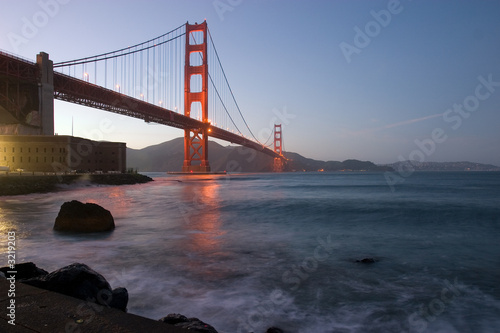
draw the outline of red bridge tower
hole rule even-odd
[[[185,147],[185,156],[183,166],[183,172],[210,172],[210,167],[208,159],[208,133],[210,126],[208,118],[208,70],[207,47],[207,24],[206,21],[202,23],[192,25],[186,24],[185,76],[185,82],[184,115],[190,117],[193,105],[197,108],[201,108],[202,121],[206,126],[199,128],[185,128],[184,143]],[[193,76],[197,76],[202,79],[194,82],[201,82],[201,91],[193,90],[197,87],[192,87],[192,82]],[[203,36],[202,40],[195,40],[193,32],[202,32]],[[201,59],[201,65],[192,65],[190,60]]]
[[[277,125],[275,123],[274,128],[274,151],[280,155],[283,156],[282,146],[282,131],[281,124]],[[273,169],[274,172],[282,172],[284,169],[284,163],[282,158],[274,158],[274,162]]]

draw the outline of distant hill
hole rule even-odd
[[[237,146],[223,146],[215,142],[209,141],[208,147],[210,159],[210,163],[212,171],[244,172],[268,172],[272,171],[273,163],[273,158],[269,156],[251,149]],[[163,171],[181,171],[184,157],[184,138],[178,138],[156,145],[147,147],[139,150],[135,149],[127,148],[127,167],[137,169],[142,172]],[[285,171],[316,171],[320,170],[327,171],[381,171],[392,170],[391,166],[378,166],[373,163],[368,161],[348,160],[342,162],[338,161],[322,161],[306,158],[297,153],[285,152],[285,157],[289,159]]]
[[[379,166],[369,161],[361,161],[352,159],[346,160],[342,162],[338,161],[323,161],[306,158],[297,153],[285,152],[284,155],[290,160],[287,164],[287,171],[316,171],[320,170],[327,171],[389,171],[394,169],[388,166]]]
[[[184,159],[184,138],[177,138],[157,145],[147,147],[139,150],[127,148],[127,167],[137,169],[144,172],[159,171],[181,171]],[[231,146],[224,147],[214,141],[209,141],[208,149],[210,158],[210,164],[212,171],[264,172],[272,170],[273,158],[266,155],[247,148]]]
[[[406,161],[402,162],[398,162],[387,165],[396,170],[404,169],[410,162],[415,171],[500,171],[500,167],[494,165],[477,163],[465,161],[459,162],[429,162]]]

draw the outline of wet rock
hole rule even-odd
[[[23,281],[23,283],[31,285],[40,288],[56,292],[80,299],[115,308],[126,311],[126,306],[128,302],[128,291],[124,288],[119,288],[112,290],[109,284],[103,276],[84,264],[79,263],[75,263],[45,275]]]
[[[18,280],[34,278],[48,274],[48,272],[42,269],[37,267],[34,263],[30,262],[16,264],[12,270],[10,267],[4,267],[0,268],[0,272],[1,272],[7,277],[9,276],[8,271],[16,271],[15,277],[17,281]]]
[[[109,231],[115,228],[114,220],[110,212],[97,204],[91,203],[84,203],[74,200],[70,202],[66,202],[62,205],[54,225],[54,230],[60,231],[83,232],[96,232]]]
[[[112,290],[112,296],[111,300],[109,304],[110,307],[114,308],[127,312],[128,296],[128,292],[126,288],[120,287]]]
[[[207,324],[196,318],[188,318],[182,314],[169,314],[165,317],[161,318],[159,321],[178,327],[187,329],[193,332],[206,333],[218,333],[213,326]]]
[[[188,322],[188,318],[185,316],[181,314],[177,314],[173,313],[172,314],[168,314],[168,315],[160,319],[159,321],[169,324],[174,325],[181,323]]]
[[[358,263],[370,264],[379,261],[373,258],[365,258],[361,260],[356,260],[357,264]]]

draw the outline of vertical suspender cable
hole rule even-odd
[[[107,87],[107,60],[105,60],[105,83],[104,87],[108,88]]]
[[[143,52],[140,52],[140,91],[141,89],[140,96],[142,100],[144,97],[144,93],[143,76]]]
[[[149,49],[145,52],[145,56],[144,73],[144,83],[145,85],[144,90],[145,88],[144,96],[146,97],[144,97],[146,101],[149,101]]]
[[[156,84],[155,77],[155,73],[156,67],[155,69],[156,61],[156,48],[154,48],[152,49],[153,55],[153,60],[152,58],[153,63],[152,78],[153,93],[152,100],[152,104],[157,104],[156,101],[155,96]]]

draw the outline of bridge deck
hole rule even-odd
[[[272,150],[237,134],[222,129],[158,106],[81,80],[55,72],[54,75],[54,82],[55,98],[66,101],[112,112],[136,118],[141,119],[147,122],[153,122],[181,129],[188,128],[202,128],[210,126],[211,130],[209,136],[247,147],[261,152],[273,157],[284,158]]]
[[[141,119],[147,122],[153,122],[181,129],[190,128],[202,128],[210,125],[200,121],[175,112],[120,93],[58,72],[54,72],[54,98],[65,101]],[[11,80],[16,79],[37,84],[38,69],[36,64],[0,51],[0,76]],[[209,136],[253,149],[273,157],[284,159],[284,157],[270,149],[239,135],[214,126],[211,126]]]
[[[284,159],[284,157],[270,149],[239,135],[172,111],[94,84],[54,71],[54,98],[61,100],[141,119],[147,122],[153,122],[181,129],[190,128],[202,128],[210,126],[211,130],[209,136],[253,149],[273,157]],[[17,79],[36,84],[38,75],[38,69],[35,63],[0,52],[0,76],[9,79]]]

